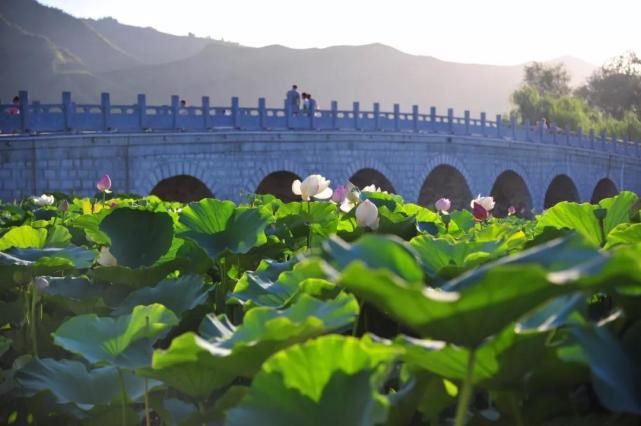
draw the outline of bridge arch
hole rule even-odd
[[[280,170],[268,174],[262,179],[256,188],[255,193],[258,194],[269,194],[273,195],[284,202],[299,201],[301,196],[294,195],[292,191],[292,184],[296,179],[301,180],[301,177],[294,173],[284,170]]]
[[[593,203],[597,203],[603,199],[617,195],[619,191],[616,186],[616,185],[611,179],[606,177],[599,180],[595,186],[592,194],[590,202]]]
[[[163,179],[156,184],[150,193],[157,196],[164,201],[176,201],[186,203],[198,201],[204,198],[213,198],[214,194],[209,189],[201,180],[189,175],[182,174]]]
[[[550,182],[547,187],[544,199],[544,210],[551,207],[559,202],[566,201],[579,202],[580,199],[577,187],[572,178],[565,174],[558,174]]]
[[[453,166],[448,164],[440,164],[432,169],[423,182],[418,199],[418,204],[431,208],[438,199],[443,198],[449,198],[452,204],[452,209],[458,210],[469,208],[469,202],[473,197],[467,180],[463,173]]]
[[[191,160],[166,162],[161,163],[147,160],[132,169],[133,192],[140,194],[151,194],[158,185],[163,181],[175,177],[184,176],[193,178],[195,181],[183,178],[178,179],[178,183],[189,184],[189,182],[195,185],[199,182],[205,187],[210,194],[217,194],[216,187],[212,185],[214,181],[211,171],[215,169],[204,163],[198,164]],[[168,181],[170,185],[175,185],[176,180]]]
[[[512,169],[508,169],[499,174],[496,178],[489,194],[494,198],[495,206],[492,212],[494,216],[502,217],[506,216],[509,207],[515,207],[517,216],[524,217],[530,217],[533,204],[533,198],[525,179],[521,175]]]
[[[369,185],[374,185],[381,188],[382,191],[386,191],[390,193],[396,193],[396,190],[390,181],[384,174],[373,168],[366,167],[359,170],[350,177],[348,180],[360,189]]]

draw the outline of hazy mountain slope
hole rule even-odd
[[[320,107],[328,107],[330,100],[338,100],[341,108],[351,108],[352,101],[359,100],[364,108],[371,108],[371,102],[379,101],[385,109],[391,109],[393,103],[401,103],[404,110],[409,110],[412,104],[419,104],[424,111],[432,104],[443,110],[453,106],[460,114],[465,108],[477,112],[484,110],[491,114],[507,110],[509,96],[522,79],[522,66],[508,67],[449,63],[431,57],[413,56],[379,44],[365,46],[298,50],[275,46],[253,48],[209,45],[199,55],[169,64],[142,67],[102,74],[105,78],[126,83],[150,95],[150,100],[165,102],[173,92],[197,103],[201,95],[211,95],[213,104],[227,103],[232,95],[241,96],[241,104],[254,104],[258,96],[266,96],[270,105],[280,106],[286,90],[295,82],[304,91],[309,91],[318,99]]]
[[[129,67],[136,65],[138,61],[119,49],[83,22],[57,9],[41,5],[34,0],[0,0],[0,13],[10,22],[17,25],[28,32],[44,36],[58,46],[66,49],[78,58],[92,71],[107,71]]]
[[[112,18],[104,18],[99,20],[87,19],[83,20],[86,24],[107,39],[121,50],[144,64],[155,64],[171,62],[189,57],[199,53],[207,44],[225,44],[225,42],[206,38],[179,36],[163,33],[149,27],[144,28],[122,24]]]

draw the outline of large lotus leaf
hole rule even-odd
[[[154,340],[179,322],[176,315],[162,305],[155,304],[148,306],[137,306],[131,314],[117,317],[99,317],[93,314],[76,316],[66,321],[53,333],[54,343],[69,351],[80,355],[93,364],[98,363],[109,363],[120,366],[130,368],[145,366],[149,364],[151,352],[149,350]]]
[[[160,261],[149,267],[144,267],[132,268],[120,265],[105,267],[97,267],[89,271],[89,275],[96,281],[123,285],[136,288],[142,288],[156,284],[163,279],[169,274],[175,271],[184,269],[189,262],[183,258],[177,258],[172,260],[161,262]]]
[[[260,425],[265,426],[327,426],[372,426],[385,422],[389,409],[389,401],[377,392],[386,376],[381,371],[386,369],[398,354],[398,350],[392,346],[379,345],[349,337],[331,335],[291,347],[276,354],[266,361],[252,383],[249,393],[239,404],[228,412],[226,426]]]
[[[12,340],[7,338],[3,336],[0,336],[0,357],[10,348],[12,344]]]
[[[440,214],[419,205],[410,203],[406,203],[401,206],[400,211],[410,216],[414,216],[417,222],[430,222],[438,224],[439,228],[444,230],[444,225],[441,218]]]
[[[497,256],[496,250],[499,245],[499,241],[465,242],[451,242],[445,239],[437,239],[427,235],[423,235],[412,239],[410,243],[417,252],[425,270],[432,278],[442,273],[446,274],[453,269],[456,268],[454,272],[463,271],[466,267],[466,259],[471,255],[485,254],[489,257]]]
[[[403,203],[403,199],[400,195],[380,192],[360,192],[360,201],[369,200],[376,205],[379,209],[383,207],[387,208],[388,210],[392,212],[400,210]]]
[[[180,218],[180,224],[178,228],[181,232],[180,237],[191,239],[204,250],[213,260],[217,260],[223,253],[228,252],[236,254],[244,254],[254,247],[264,244],[267,240],[264,230],[272,219],[271,211],[267,207],[255,208],[235,208],[233,203],[211,199],[205,199],[197,203],[192,203],[182,211]]]
[[[638,202],[638,197],[632,192],[624,191],[616,196],[602,200],[598,206],[568,202],[561,202],[547,210],[538,219],[536,229],[541,233],[545,227],[560,229],[566,228],[574,230],[579,233],[596,246],[604,245],[608,233],[618,225],[630,221],[633,206]],[[597,208],[606,209],[606,214],[603,220],[603,231],[595,214]]]
[[[610,232],[610,231],[620,224],[629,222],[635,208],[638,209],[638,204],[639,198],[635,193],[628,191],[624,191],[613,197],[604,199],[599,202],[599,207],[606,209],[607,213],[604,219],[604,230],[606,237]]]
[[[82,229],[84,231],[86,239],[97,244],[104,245],[110,245],[110,240],[108,235],[99,228],[102,221],[111,211],[106,209],[94,214],[88,214],[80,215],[69,221],[69,225],[75,227]]]
[[[552,390],[561,386],[571,386],[585,381],[587,371],[579,366],[568,367],[557,355],[557,347],[548,343],[553,336],[558,343],[567,338],[567,332],[534,332],[522,333],[516,332],[515,327],[511,325],[495,337],[476,349],[473,379],[475,384],[479,383],[485,388],[497,391],[531,391]],[[470,350],[439,341],[421,340],[399,335],[396,340],[397,344],[405,349],[404,360],[411,366],[429,371],[447,379],[462,381],[465,377]]]
[[[621,223],[612,229],[607,236],[607,242],[604,249],[608,249],[620,245],[632,245],[641,243],[641,223]]]
[[[276,352],[292,344],[326,333],[343,329],[353,321],[358,312],[358,305],[354,297],[343,294],[335,300],[323,302],[304,295],[289,309],[281,311],[271,308],[256,308],[247,312],[243,324],[236,328],[223,317],[219,319],[210,317],[203,322],[201,329],[208,341],[192,333],[186,333],[174,339],[167,350],[154,352],[152,367],[140,370],[141,374],[156,378],[185,393],[194,397],[207,397],[212,391],[228,384],[238,376],[252,377],[259,369],[264,360]]]
[[[119,265],[135,268],[143,266],[150,266],[169,250],[173,237],[173,221],[167,213],[136,210],[128,208],[117,208],[100,222],[100,230],[109,236],[111,243],[110,252],[117,260]]]
[[[385,206],[383,206],[378,209],[379,217],[379,227],[376,231],[379,233],[392,235],[396,235],[404,240],[409,240],[417,235],[417,223],[415,217],[406,215],[407,214],[397,211],[392,211]]]
[[[323,248],[327,254],[340,268],[344,268],[357,259],[373,269],[384,268],[411,283],[422,282],[423,273],[417,261],[417,256],[411,246],[398,238],[368,234],[359,239],[355,244],[349,244],[336,237],[331,238],[325,241]]]
[[[67,228],[61,225],[53,225],[47,229],[47,239],[45,245],[48,247],[64,247],[68,245],[72,238],[71,234]]]
[[[0,251],[5,251],[11,248],[42,248],[45,246],[47,239],[47,233],[46,229],[39,228],[37,229],[27,225],[13,227],[0,238]]]
[[[165,306],[175,314],[180,317],[185,312],[197,306],[205,303],[212,287],[205,284],[203,278],[195,275],[186,275],[177,279],[163,280],[154,287],[145,287],[130,293],[127,297],[112,313],[112,315],[123,315],[132,312],[135,307],[139,305],[149,305],[157,303]]]
[[[18,226],[23,223],[27,215],[25,211],[21,208],[17,206],[9,204],[2,204],[0,201],[0,227],[5,227]]]
[[[229,296],[229,300],[240,303],[247,309],[259,306],[282,307],[301,292],[317,296],[321,295],[323,290],[336,287],[323,279],[327,276],[320,262],[312,260],[304,260],[294,265],[294,269],[290,271],[293,261],[278,263],[271,261],[262,261],[260,267],[255,271],[246,272],[237,283],[233,291]]]
[[[72,403],[84,410],[88,410],[97,405],[107,405],[120,400],[121,396],[121,386],[117,367],[110,366],[88,370],[85,365],[77,361],[63,360],[58,361],[48,358],[46,359],[34,359],[17,371],[14,377],[19,386],[18,391],[25,396],[31,396],[41,392],[50,392],[58,404]],[[128,399],[132,401],[140,401],[144,394],[144,380],[136,376],[130,371],[121,371]],[[157,387],[160,383],[153,380],[148,383],[149,390]]]
[[[51,303],[77,314],[95,313],[97,309],[106,310],[106,306],[104,303],[104,298],[107,291],[107,286],[91,282],[87,277],[47,277],[49,285],[41,290],[41,294],[47,303]]]
[[[547,300],[566,293],[577,291],[577,287],[571,284],[585,276],[602,270],[607,257],[594,250],[585,250],[583,246],[574,240],[559,240],[486,265],[445,284],[441,291],[423,287],[420,283],[406,281],[385,269],[372,270],[360,261],[354,262],[340,273],[339,283],[399,321],[417,331],[423,336],[469,347],[477,347],[487,338],[497,333],[508,325]],[[571,262],[574,266],[560,270],[566,261]],[[583,284],[595,286],[600,285],[600,280]],[[568,260],[561,260],[564,255]]]
[[[286,245],[295,250],[302,246],[307,244],[307,237],[311,230],[312,245],[318,245],[323,240],[332,234],[336,233],[338,229],[338,213],[335,204],[324,202],[291,202],[283,205],[279,207],[275,214],[275,222],[272,228],[269,232],[283,241]]]
[[[578,362],[589,365],[591,371],[594,388],[602,403],[610,410],[616,412],[626,412],[641,415],[641,368],[639,368],[638,359],[631,358],[624,350],[620,342],[604,327],[596,327],[584,325],[572,326],[570,330],[579,345],[563,348],[559,353],[564,360]]]

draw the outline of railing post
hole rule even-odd
[[[602,129],[600,134],[601,150],[602,151],[607,152],[607,137],[606,130],[604,129]]]
[[[592,127],[589,132],[589,148],[591,149],[595,149],[595,131]]]
[[[502,137],[502,118],[501,114],[497,114],[496,117],[496,134],[497,138],[501,139]]]
[[[617,152],[617,136],[614,132],[611,137],[611,145],[609,151],[615,153]]]
[[[292,106],[289,102],[285,101],[285,111],[286,125],[286,129],[292,129],[292,113],[293,115]]]
[[[396,132],[400,131],[400,105],[398,104],[394,104],[393,108],[394,114],[394,129]]]
[[[380,116],[379,118],[380,112],[380,104],[376,101],[373,105],[374,125],[374,130],[378,131],[379,129],[380,131]]]
[[[469,110],[465,110],[464,113],[464,121],[465,131],[465,135],[468,136],[471,134],[470,131],[470,112]]]
[[[29,100],[29,96],[28,91],[22,89],[19,93],[20,104],[19,107],[20,116],[21,132],[28,132],[30,129],[30,119]]]
[[[202,106],[203,128],[204,130],[208,130],[210,127],[210,100],[209,96],[202,96],[201,100]]]
[[[360,107],[359,102],[353,102],[353,116],[354,129],[356,130],[360,130]]]
[[[436,118],[436,107],[432,106],[430,108],[430,124],[432,132],[436,133],[437,129]]]
[[[30,122],[35,131],[36,127],[37,128],[40,122],[41,104],[39,101],[34,101],[31,105],[30,118]]]
[[[571,146],[570,131],[568,125],[566,125],[564,129],[565,137],[566,135],[566,145]]]
[[[331,101],[331,126],[333,130],[338,130],[337,122],[338,116],[338,105],[337,101]]]
[[[101,94],[101,106],[102,120],[103,130],[110,130],[111,126],[111,109],[110,94],[105,92]]]
[[[453,108],[448,108],[447,114],[448,120],[448,132],[449,134],[453,134],[453,122],[454,112]]]
[[[418,132],[419,116],[419,106],[417,105],[413,105],[412,108],[413,129],[414,132]]]
[[[582,128],[578,128],[577,131],[576,136],[577,134],[577,145],[579,148],[583,148],[583,132]]]
[[[545,123],[541,120],[539,121],[538,130],[537,128],[538,132],[539,142],[544,142],[544,134],[546,127]]]
[[[72,125],[72,109],[71,92],[65,90],[62,94],[62,103],[63,115],[64,131],[68,131],[72,129],[71,123]]]
[[[514,115],[510,117],[510,123],[511,127],[512,139],[515,140],[517,139],[517,121],[515,116]]]
[[[145,94],[138,94],[137,97],[138,122],[138,126],[140,130],[144,130],[146,127],[145,123],[146,107],[146,98]]]
[[[263,96],[258,99],[259,119],[259,128],[262,130],[266,129],[266,100]]]
[[[530,121],[529,119],[525,119],[523,124],[525,128],[525,140],[529,142],[531,142],[532,141],[530,135],[531,128]]]
[[[557,132],[558,130],[557,125],[556,123],[552,123],[551,129],[553,145],[557,143]]]
[[[486,114],[485,112],[481,112],[480,116],[481,124],[481,133],[483,137],[485,137],[487,136],[486,131]]]
[[[315,105],[310,103],[310,108],[309,112],[310,116],[310,129],[312,130],[316,130],[317,126],[316,125],[316,120],[315,115],[316,111],[316,107]]]
[[[239,98],[237,97],[232,97],[231,100],[231,106],[232,120],[233,126],[236,130],[241,128],[241,121],[239,103]]]
[[[171,97],[171,101],[172,123],[172,129],[177,131],[178,127],[179,105],[179,96],[177,95],[172,95]]]

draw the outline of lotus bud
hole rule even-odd
[[[69,202],[65,199],[64,199],[59,203],[58,208],[61,212],[67,212],[69,209]]]
[[[332,196],[333,192],[331,188],[329,188],[330,181],[320,175],[316,174],[309,176],[302,181],[296,179],[292,184],[292,192],[296,195],[300,195],[303,201],[309,201],[312,197],[318,199],[328,199]]]
[[[470,204],[471,208],[474,209],[474,204],[477,204],[481,206],[485,210],[489,213],[489,212],[494,208],[495,204],[493,197],[490,196],[486,197],[482,197],[479,195],[476,199],[472,200]]]
[[[331,199],[334,202],[338,204],[342,203],[346,198],[347,191],[346,190],[344,186],[337,186],[334,190]]]
[[[361,203],[358,206],[355,213],[358,225],[361,227],[369,228],[373,230],[377,230],[379,226],[379,220],[378,209],[374,203],[373,204],[370,200],[366,200]]]
[[[482,205],[475,202],[473,203],[472,212],[475,219],[475,220],[479,221],[483,221],[489,219],[490,215],[489,211],[485,209]]]
[[[39,197],[32,197],[34,203],[38,206],[47,206],[52,205],[55,201],[55,199],[53,195],[49,195],[43,194]]]
[[[43,290],[49,287],[49,282],[45,277],[41,276],[37,276],[36,278],[35,276],[34,283],[35,287],[39,290]]]
[[[516,210],[514,206],[510,206],[507,211],[508,216],[511,216],[515,214],[516,212]]]
[[[447,213],[451,207],[451,202],[449,199],[445,198],[440,198],[440,199],[436,201],[435,206],[436,210],[441,212],[443,213]]]
[[[111,187],[112,183],[109,174],[105,174],[96,184],[96,188],[97,186],[98,191],[105,193],[111,193]]]
[[[101,247],[100,252],[97,259],[97,263],[101,265],[102,266],[117,266],[117,260],[110,252],[109,248],[105,246]]]

